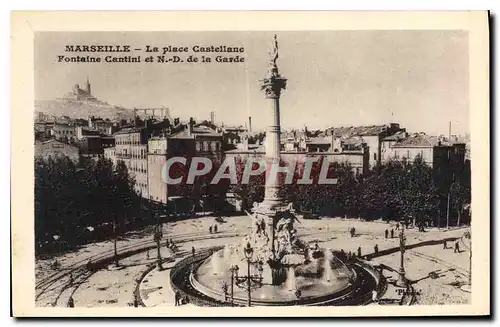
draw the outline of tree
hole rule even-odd
[[[68,157],[58,157],[54,159],[50,157],[46,160],[39,158],[35,158],[35,237],[38,244],[54,244],[54,235],[59,236],[59,243],[63,242],[71,247],[84,243],[89,239],[86,226],[104,227],[111,222],[112,217],[116,214],[120,217],[124,217],[127,204],[132,201],[132,207],[139,207],[134,204],[137,197],[133,190],[134,182],[128,174],[126,166],[122,163],[117,165],[115,172],[112,163],[101,156],[97,161],[81,159],[76,166]],[[38,246],[37,251],[48,251],[47,247],[42,249]],[[110,234],[103,232],[103,237]]]
[[[451,184],[450,189],[450,196],[451,206],[456,210],[457,216],[457,226],[461,225],[460,224],[465,205],[470,202],[470,189],[463,185],[458,181],[456,181]]]
[[[421,157],[417,156],[412,164],[406,164],[405,169],[406,173],[402,177],[405,188],[400,195],[401,197],[402,207],[408,218],[413,218],[413,225],[423,226],[428,215],[437,211],[439,202],[438,191],[434,183],[432,172],[432,168],[425,164]]]
[[[250,209],[254,202],[262,202],[264,198],[265,188],[265,174],[263,173],[254,176],[250,176],[248,183],[242,183],[242,177],[246,166],[246,162],[239,156],[235,158],[237,182],[236,184],[232,184],[229,186],[229,190],[237,195],[242,199],[243,203],[243,209]],[[258,169],[258,164],[254,163],[251,169]]]

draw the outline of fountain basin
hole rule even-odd
[[[263,274],[263,286],[256,288],[252,287],[251,294],[251,302],[255,305],[270,306],[279,305],[295,305],[299,302],[304,303],[318,303],[336,298],[349,293],[353,290],[352,282],[354,273],[336,257],[327,256],[325,260],[313,260],[308,264],[297,267],[289,267],[286,282],[281,285],[272,285],[266,276],[271,276],[270,268],[265,264]],[[192,285],[198,292],[222,302],[230,301],[231,291],[231,275],[228,264],[236,262],[232,260],[223,260],[223,250],[214,253],[209,257],[201,260],[194,266],[189,278]],[[233,299],[234,303],[246,304],[248,299],[247,283],[243,282],[238,285],[234,281],[233,288]],[[240,276],[246,276],[248,267],[245,259],[238,263]],[[321,277],[325,272],[327,266],[330,267],[328,281]],[[228,285],[228,296],[224,294],[222,285]],[[251,275],[255,273],[255,268],[251,266]],[[300,297],[295,293],[300,289]],[[327,264],[327,259],[331,260],[330,264]],[[221,266],[213,267],[214,263]],[[214,256],[218,258],[214,260]]]

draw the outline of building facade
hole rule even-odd
[[[315,156],[325,158],[330,163],[346,164],[350,165],[354,174],[357,175],[362,174],[367,172],[369,168],[369,150],[366,146],[362,146],[359,148],[350,150],[346,148],[336,152],[329,151],[331,144],[329,143],[326,145],[314,143],[311,148],[317,151],[281,151],[280,156],[283,161],[288,163],[293,162],[300,163],[304,162],[305,158]],[[245,162],[250,158],[258,159],[260,158],[264,158],[265,152],[265,145],[258,146],[250,144],[246,147],[230,150],[225,152],[225,157],[228,159],[233,158],[236,163],[241,162]]]
[[[123,161],[127,167],[130,175],[135,179],[135,192],[143,197],[148,198],[147,165],[147,140],[148,132],[146,128],[137,128],[126,128],[121,130],[114,134],[115,143],[114,152],[110,149],[104,153],[108,155],[114,154],[115,159],[109,158],[113,161]]]
[[[53,159],[57,158],[68,157],[75,163],[79,161],[79,151],[78,147],[59,141],[55,139],[53,139],[43,142],[35,142],[35,157],[39,157],[46,160],[50,157]]]
[[[55,139],[59,141],[66,142],[76,141],[77,137],[77,126],[76,126],[72,124],[67,124],[57,123],[53,125],[52,130],[52,134],[55,138]]]
[[[465,143],[452,143],[442,137],[430,136],[423,133],[415,133],[411,135],[405,134],[396,135],[382,139],[382,162],[385,163],[392,160],[396,160],[401,161],[405,160],[411,162],[420,157],[426,164],[435,169],[445,168],[450,169],[453,167],[458,167],[463,166],[465,159]]]
[[[381,147],[383,139],[394,134],[405,131],[405,129],[400,127],[400,125],[396,123],[389,123],[391,124],[363,126],[353,126],[327,129],[325,132],[327,136],[332,136],[338,139],[344,140],[346,139],[357,138],[369,148],[369,166],[372,168],[382,163],[381,156]]]
[[[168,159],[174,157],[183,157],[188,160],[193,157],[206,157],[211,158],[213,162],[222,162],[223,158],[222,144],[223,142],[223,134],[215,129],[201,124],[197,125],[190,123],[182,127],[182,129],[169,135],[150,138],[148,142],[148,151],[147,155],[148,171],[148,182],[149,187],[148,192],[150,200],[164,205],[170,197],[175,196],[188,197],[190,191],[189,187],[169,187],[166,183],[166,175],[165,164]]]

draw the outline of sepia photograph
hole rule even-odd
[[[414,28],[361,27],[307,29],[298,24],[297,28],[233,28],[133,29],[122,30],[32,29],[32,62],[26,67],[33,76],[22,119],[14,128],[25,136],[33,151],[24,154],[23,164],[32,171],[22,189],[33,196],[32,202],[12,197],[29,216],[12,216],[14,232],[24,230],[13,241],[13,258],[20,251],[13,267],[33,276],[19,292],[32,292],[32,299],[14,295],[14,302],[32,302],[19,311],[20,315],[41,314],[59,316],[103,315],[121,307],[122,317],[148,308],[163,313],[184,309],[182,316],[213,315],[253,315],[252,311],[236,311],[244,306],[282,316],[286,308],[312,316],[363,315],[489,314],[489,158],[488,81],[474,73],[473,66],[487,77],[488,44],[477,43],[478,35],[488,41],[487,13],[457,13],[458,23],[478,22],[475,34],[472,27]],[[23,97],[20,87],[15,97]]]

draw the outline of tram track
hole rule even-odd
[[[57,290],[61,286],[63,289],[58,296],[58,299],[63,292],[71,287],[71,285],[66,286],[64,283],[53,288],[49,288],[71,274],[76,274],[72,277],[76,280],[84,276],[84,281],[102,268],[97,268],[89,273],[87,269],[86,264],[89,260],[98,267],[113,259],[115,249],[111,248],[95,255],[91,255],[65,266],[60,270],[48,276],[36,281],[35,288],[36,291],[35,300],[39,300],[41,296],[48,292]],[[216,238],[228,238],[241,237],[246,235],[247,229],[234,232],[220,232],[216,234],[208,234],[204,231],[172,235],[169,238],[177,244],[182,244]],[[118,247],[119,258],[121,259],[132,255],[156,248],[156,242],[152,239],[135,241],[133,244],[129,244]],[[317,235],[319,236],[324,235],[324,231],[317,231],[308,233],[298,233],[298,237],[308,237]],[[78,281],[72,293],[84,282]]]
[[[94,264],[99,262],[108,260],[114,256],[114,249],[106,250],[96,255],[86,257],[71,264],[65,267],[61,270],[36,282],[35,289],[38,291],[34,300],[38,300],[47,290],[53,284],[65,277],[83,268],[86,270],[86,264],[90,259]],[[178,244],[182,244],[188,242],[196,241],[211,238],[228,238],[240,236],[240,233],[231,232],[231,233],[206,234],[201,232],[189,233],[174,235],[168,238]],[[156,248],[156,243],[152,240],[142,240],[129,245],[122,246],[117,249],[120,257],[125,257],[136,253],[130,254],[130,252],[141,252],[149,249]]]
[[[57,289],[59,285],[52,289],[50,287],[71,274],[76,273],[75,279],[87,274],[86,263],[90,260],[94,263],[98,263],[101,261],[106,261],[113,257],[114,253],[114,249],[109,249],[98,254],[89,256],[68,265],[61,270],[36,282],[35,289],[36,291],[35,300],[37,300],[43,295],[50,291]],[[222,232],[215,234],[207,234],[203,232],[188,233],[173,235],[169,238],[177,244],[183,244],[189,242],[218,238],[227,238],[240,237],[244,235],[246,230],[236,232]],[[117,249],[120,257],[122,258],[155,248],[157,243],[152,240],[141,240],[129,245],[122,246]],[[314,232],[312,233],[298,233],[300,237],[320,235],[324,232]],[[100,269],[97,269],[84,279],[87,279]],[[68,289],[63,284],[64,290]],[[84,270],[81,272],[78,270]]]
[[[438,258],[433,256],[427,255],[420,252],[418,252],[414,250],[410,250],[406,253],[413,255],[422,259],[433,261],[446,267],[447,268],[452,269],[459,274],[463,276],[468,277],[468,272],[467,270],[449,262]]]

